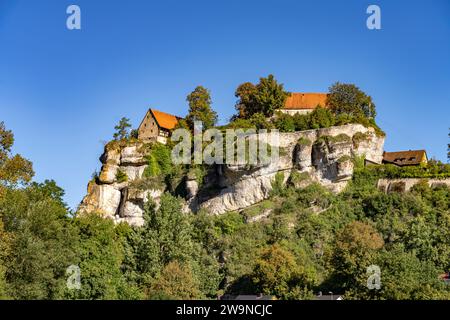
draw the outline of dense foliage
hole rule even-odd
[[[11,154],[11,149],[14,143],[14,136],[12,132],[5,127],[4,122],[0,122],[0,197],[5,187],[13,187],[30,181],[34,175],[31,162],[25,159],[20,155],[16,154],[16,155]]]
[[[54,181],[30,182],[33,173],[31,163],[18,155],[12,156],[13,134],[0,124],[0,299],[214,299],[223,294],[268,294],[280,299],[312,299],[318,291],[344,294],[345,299],[450,299],[450,288],[439,277],[450,269],[450,188],[442,184],[432,188],[424,180],[407,193],[383,193],[375,186],[380,177],[449,177],[449,166],[432,160],[427,166],[406,168],[387,166],[364,167],[361,159],[355,159],[355,175],[343,193],[336,195],[316,183],[304,188],[295,188],[295,181],[304,178],[300,173],[292,173],[286,186],[282,174],[276,175],[270,199],[240,211],[213,217],[206,212],[191,214],[184,213],[182,199],[177,197],[176,180],[191,173],[201,180],[205,174],[205,167],[182,168],[170,164],[170,148],[156,143],[150,147],[145,179],[169,186],[157,205],[150,200],[144,208],[145,224],[141,227],[131,227],[126,224],[115,224],[98,213],[77,215],[70,211],[62,200],[64,192]],[[328,126],[334,119],[327,110],[320,108],[307,117],[307,125]],[[367,285],[369,280],[368,267],[379,266],[381,289],[372,289]],[[80,288],[67,286],[70,277],[69,268],[74,266],[80,269]],[[260,117],[251,117],[247,120],[252,126],[263,125]],[[293,124],[295,131],[306,119],[297,117]],[[293,128],[288,119],[283,125],[286,131]],[[261,214],[266,218],[250,222]]]
[[[430,178],[439,179],[446,178],[450,178],[450,164],[445,164],[439,161],[431,159],[425,164],[418,166],[408,166],[400,167],[395,165],[389,164],[384,165],[380,166],[372,166],[367,168],[367,171],[371,172],[372,175],[375,175],[379,178],[397,179],[402,178],[418,178],[423,179]]]
[[[371,97],[363,92],[355,84],[345,84],[337,82],[330,87],[327,104],[335,114],[345,114],[353,116],[363,116],[369,118],[375,118],[376,114],[375,107]]]
[[[285,91],[282,84],[279,84],[272,74],[266,78],[262,77],[257,85],[248,82],[241,84],[236,90],[235,95],[238,99],[235,107],[238,112],[236,117],[246,119],[248,119],[255,114],[259,113],[266,117],[269,117],[273,115],[275,111],[283,107],[287,97],[288,97],[289,93]]]
[[[278,129],[282,132],[290,132],[331,127],[355,123],[374,128],[377,134],[384,135],[383,131],[378,127],[375,121],[376,109],[371,97],[352,84],[335,83],[329,89],[326,106],[318,106],[311,113],[305,114],[299,113],[292,115],[279,112],[284,106],[287,97],[291,94],[283,90],[283,85],[278,83],[270,74],[267,78],[261,78],[257,85],[248,82],[240,85],[237,89],[235,94],[238,100],[235,106],[238,112],[232,119],[231,123],[225,127],[230,128]]]
[[[214,126],[217,121],[217,114],[211,107],[212,103],[210,93],[207,89],[201,86],[197,86],[187,97],[187,101],[189,105],[189,111],[186,117],[186,122],[188,127],[193,130],[195,121],[201,121],[205,130]]]

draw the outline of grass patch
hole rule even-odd
[[[119,169],[118,169],[116,173],[116,180],[118,183],[122,183],[128,181],[128,177],[126,173]]]
[[[354,134],[352,139],[354,147],[358,148],[361,142],[363,142],[369,140],[370,135],[367,133],[358,132]]]

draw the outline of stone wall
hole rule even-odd
[[[450,187],[450,178],[442,179],[431,179],[409,178],[405,178],[401,179],[379,179],[377,187],[384,192],[388,193],[393,192],[409,192],[412,187],[422,181],[426,181],[430,187],[434,187],[438,186],[443,185]]]

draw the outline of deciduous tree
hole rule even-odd
[[[236,90],[235,95],[238,99],[236,106],[238,113],[237,117],[248,119],[257,113],[261,113],[266,117],[272,116],[276,110],[283,108],[287,97],[290,96],[288,92],[284,91],[283,84],[279,84],[272,74],[265,78],[261,77],[259,83],[255,85],[248,82],[241,84]]]
[[[148,293],[148,298],[153,299],[187,300],[194,299],[201,299],[201,293],[198,284],[193,274],[189,265],[185,263],[180,263],[177,261],[171,261],[163,268],[159,276],[158,276],[153,280]]]
[[[335,250],[332,258],[336,276],[336,281],[340,282],[344,289],[357,288],[366,286],[367,276],[366,278],[367,267],[375,263],[377,251],[382,248],[384,243],[380,234],[371,226],[365,223],[358,221],[354,221],[341,230],[336,236]]]
[[[311,297],[311,288],[314,281],[306,269],[296,261],[295,257],[291,252],[277,244],[275,244],[263,250],[261,256],[257,261],[253,272],[251,276],[253,282],[259,292],[269,295],[273,295],[281,299],[299,299]]]
[[[189,261],[192,254],[193,247],[191,235],[190,225],[187,218],[182,212],[181,201],[170,194],[166,193],[161,196],[160,206],[157,210],[153,203],[148,203],[145,208],[145,217],[146,221],[144,227],[139,230],[139,240],[136,246],[136,258],[138,262],[138,272],[142,274],[144,282],[154,277],[171,261],[176,260],[182,263]]]
[[[197,86],[194,91],[187,96],[187,100],[189,104],[189,111],[187,116],[186,121],[190,129],[193,130],[195,121],[201,121],[203,124],[203,129],[205,130],[212,127],[216,124],[217,120],[217,114],[211,107],[211,98],[210,93],[207,89],[202,86]]]
[[[104,217],[97,213],[80,215],[75,221],[79,237],[76,248],[76,261],[74,264],[80,268],[81,274],[81,290],[65,290],[66,297],[74,299],[134,299],[140,296],[133,284],[127,283],[121,268],[124,258],[124,247],[123,249],[124,236],[120,231],[120,227],[114,225],[113,221]]]
[[[369,118],[375,118],[376,114],[376,108],[370,96],[366,94],[355,85],[353,84],[346,84],[337,82],[329,88],[329,94],[327,104],[337,115],[345,114],[357,117],[362,116]]]
[[[62,297],[66,282],[65,269],[75,262],[75,247],[77,240],[77,233],[71,224],[67,209],[60,199],[56,199],[50,195],[45,185],[33,184],[24,189],[8,189],[5,197],[0,205],[0,215],[10,239],[6,256],[4,257],[5,277],[11,297],[18,299],[57,299]]]
[[[14,155],[11,154],[11,150],[14,143],[14,136],[12,132],[5,127],[4,122],[0,122],[0,197],[2,194],[2,190],[4,193],[4,188],[10,186],[15,186],[21,183],[28,183],[32,178],[34,174],[32,167],[32,163],[18,154]]]

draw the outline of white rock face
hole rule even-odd
[[[274,179],[277,172],[273,172],[262,175],[242,179],[233,185],[225,189],[217,196],[201,204],[201,207],[208,210],[212,214],[221,214],[225,212],[244,208],[268,198],[272,189],[272,182]],[[287,180],[290,171],[285,172],[285,180]]]
[[[132,145],[134,146],[130,146],[124,147],[121,151],[121,157],[120,159],[121,165],[125,165],[140,166],[144,165],[148,162],[145,158],[143,153],[139,151],[140,145]]]
[[[369,128],[356,124],[343,126],[289,133],[280,133],[279,145],[280,149],[280,156],[278,162],[272,162],[267,166],[250,171],[234,166],[227,166],[222,170],[226,187],[216,196],[199,204],[199,208],[204,208],[213,214],[221,214],[228,211],[238,210],[250,206],[267,198],[272,190],[272,184],[277,173],[284,173],[284,181],[287,180],[291,171],[296,169],[299,173],[306,172],[309,176],[309,183],[315,181],[327,187],[334,192],[341,192],[353,175],[353,163],[350,159],[353,155],[364,156],[369,160],[376,163],[381,163],[384,143],[384,137],[377,136],[373,128]],[[352,137],[357,133],[364,135],[364,140],[355,147]],[[320,137],[337,137],[327,142],[321,142]]]
[[[367,128],[357,123],[343,126],[289,133],[280,133],[280,140],[272,146],[280,147],[280,158],[265,165],[259,164],[253,167],[233,165],[218,165],[211,170],[212,174],[208,176],[207,183],[201,186],[192,178],[187,179],[185,185],[187,203],[184,204],[184,211],[206,209],[212,214],[220,214],[230,211],[239,210],[257,203],[269,197],[275,176],[283,174],[283,184],[287,181],[293,172],[308,177],[295,185],[303,187],[312,182],[317,182],[327,187],[334,192],[341,192],[353,175],[353,163],[351,159],[354,155],[362,156],[375,163],[381,163],[383,153],[384,137],[377,136],[373,128]],[[143,206],[150,198],[158,203],[163,190],[136,190],[133,183],[142,178],[147,162],[142,146],[138,143],[115,150],[107,150],[100,158],[103,164],[99,179],[88,186],[88,194],[80,205],[79,212],[101,212],[119,222],[123,221],[133,225],[143,225]],[[128,180],[120,184],[115,181],[115,175],[118,169],[127,174]],[[217,188],[212,193],[207,190]]]
[[[114,164],[105,163],[102,167],[102,169],[99,176],[99,182],[107,184],[111,184],[115,181],[117,172],[119,168],[119,166]]]
[[[140,191],[129,187],[132,182],[141,178],[147,166],[147,161],[142,151],[142,144],[138,143],[120,148],[120,147],[105,147],[105,152],[100,158],[103,165],[97,181],[88,183],[88,193],[78,208],[81,214],[88,212],[97,212],[102,214],[106,217],[113,219],[116,223],[123,222],[139,226],[144,224],[143,213],[144,203],[151,198],[158,204],[162,191],[158,190],[148,190]],[[126,174],[128,178],[126,182],[118,183],[116,180],[116,174],[119,169]]]
[[[121,166],[121,170],[127,175],[128,179],[128,181],[131,181],[139,179],[143,176],[144,171],[147,166],[148,165],[144,165],[140,166]]]
[[[354,166],[353,162],[350,160],[344,160],[346,161],[338,162],[337,167],[337,179],[340,180],[350,180],[352,176],[353,172]]]
[[[113,165],[118,166],[120,163],[120,151],[115,149],[109,149],[111,150],[106,150],[100,158],[100,161],[105,164]]]
[[[120,203],[121,199],[121,192],[113,187],[112,185],[105,184],[99,185],[90,183],[88,187],[88,195],[83,199],[82,203],[79,208],[80,212],[97,212],[103,214],[108,217],[114,217],[116,213]]]
[[[199,189],[198,182],[195,180],[187,180],[186,183],[187,199],[191,199],[195,197],[197,194]]]

